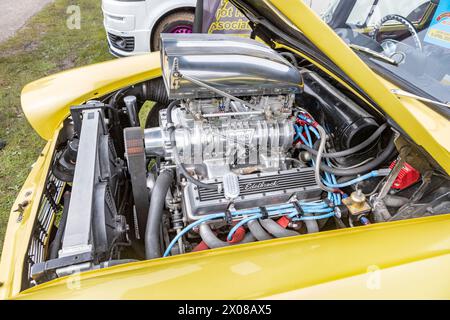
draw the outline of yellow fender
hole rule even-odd
[[[33,82],[24,87],[21,97],[22,108],[25,115],[32,127],[43,139],[48,140],[52,138],[55,131],[65,118],[69,115],[71,106],[81,104],[86,101],[96,99],[124,87],[161,76],[160,53],[156,52],[127,58],[117,59],[101,63],[66,71],[49,76]]]

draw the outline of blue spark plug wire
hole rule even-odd
[[[253,220],[254,220],[258,219],[262,217],[262,214],[256,214],[256,215],[249,217],[245,218],[237,223],[230,231],[227,236],[227,240],[232,240],[233,236],[238,229],[242,226]]]
[[[317,139],[320,139],[320,135],[316,128],[312,127],[314,126],[309,126],[305,125],[304,128],[305,131],[308,139],[308,143],[304,143],[311,148],[313,147],[310,131],[315,135]],[[332,193],[333,192],[328,192],[328,199],[334,203],[336,205],[340,205],[341,203],[341,198],[340,194]],[[335,175],[327,172],[325,172],[325,177],[324,182],[328,183],[329,184],[335,183],[336,179]],[[314,160],[312,160],[313,166],[314,164]],[[301,118],[303,120],[308,118]],[[328,163],[329,165],[329,161],[328,159]]]
[[[323,213],[329,213],[335,211],[324,202],[315,204],[315,203],[308,204],[299,202],[299,204],[302,208],[303,212],[308,214]],[[284,208],[278,211],[277,210],[269,212],[269,216],[281,215],[282,216],[287,215],[289,219],[290,219],[298,215],[299,213],[294,205],[290,204],[288,208]],[[227,240],[231,240],[235,232],[242,226],[253,220],[261,218],[263,214],[257,214],[250,217],[245,218],[236,224],[230,231],[227,236]],[[277,209],[279,208],[275,207],[271,210]],[[281,210],[286,210],[288,211],[284,212]],[[317,216],[319,220],[321,216]]]
[[[292,221],[294,222],[301,221],[316,220],[327,219],[332,217],[336,215],[335,214],[333,211],[332,213],[316,216],[305,216],[297,218],[293,218]]]
[[[294,124],[294,128],[296,132],[296,137],[294,139],[295,141],[299,139],[301,139],[304,144],[308,145],[308,143],[306,139],[305,138],[302,133],[303,133],[303,127],[299,126],[296,124]]]
[[[196,221],[189,225],[176,235],[172,241],[170,243],[166,249],[163,255],[163,257],[167,257],[170,253],[173,247],[183,235],[184,235],[195,227],[198,226],[203,223],[212,220],[220,218],[224,218],[226,216],[222,213],[218,213],[220,214],[214,214],[200,219]]]
[[[350,186],[358,183],[371,178],[383,176],[387,176],[388,175],[390,171],[388,170],[375,170],[371,172],[370,172],[352,180],[342,183],[333,183],[325,182],[325,183],[328,187],[335,188],[342,188]]]
[[[163,255],[163,257],[167,257],[170,253],[173,247],[178,241],[181,237],[194,228],[202,224],[202,223],[217,219],[221,219],[225,218],[225,213],[218,213],[216,214],[208,215],[198,220],[187,226],[179,233],[173,239],[168,246]],[[228,238],[231,240],[233,235],[239,227],[243,225],[249,221],[262,217],[260,208],[251,209],[232,212],[233,217],[249,215],[253,215],[251,217],[245,218],[233,227],[233,232],[230,231]],[[299,214],[298,213],[295,208],[292,204],[286,204],[282,205],[266,208],[270,216],[283,215],[293,214],[295,210],[295,215]],[[328,206],[324,203],[316,202],[318,203],[303,203],[305,202],[299,204],[306,207],[303,209],[305,213],[314,213],[318,210],[323,210]],[[250,219],[249,220],[245,222],[246,219]]]

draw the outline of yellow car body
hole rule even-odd
[[[125,86],[161,76],[159,53],[153,53],[99,64],[64,72],[34,82],[26,86],[22,93],[22,107],[27,118],[38,134],[48,141],[30,173],[11,210],[0,266],[0,299],[7,299],[195,299],[274,299],[351,298],[362,299],[381,298],[450,298],[450,215],[445,215],[324,232],[285,239],[278,239],[128,264],[61,278],[22,291],[23,266],[44,186],[59,132],[71,106],[102,96]],[[376,74],[313,12],[300,0],[271,0],[266,2],[288,19],[360,87],[365,91],[372,101],[400,126],[416,144],[426,150],[445,171],[450,174],[450,129],[447,119],[415,99],[397,97],[391,91],[395,86]],[[305,57],[339,81],[344,82],[310,57]]]

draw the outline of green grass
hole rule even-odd
[[[33,130],[27,122],[21,110],[20,103],[20,93],[23,86],[32,81],[57,72],[75,67],[112,59],[109,53],[102,23],[101,0],[56,0],[31,19],[16,35],[0,45],[0,139],[5,140],[7,144],[6,148],[0,151],[0,251],[3,246],[3,240],[11,206],[39,153],[42,149],[45,143]],[[69,16],[66,12],[68,5],[78,5],[81,10],[81,30],[70,30],[66,25],[66,21]],[[54,94],[64,94],[62,91]]]

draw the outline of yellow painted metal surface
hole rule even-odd
[[[450,298],[448,266],[450,266],[450,214],[428,218],[381,224],[253,243],[234,247],[224,248],[113,267],[109,269],[88,272],[75,276],[59,279],[25,291],[16,298],[31,299],[247,299],[270,298],[307,298],[311,291],[311,297],[344,298],[353,297],[357,294],[359,298],[387,297],[394,298],[411,297]]]
[[[70,107],[101,96],[127,86],[157,77],[161,75],[159,53],[152,53],[134,57],[114,60],[82,68],[62,72],[36,81],[27,85],[22,92],[22,107],[26,117],[38,134],[48,141],[40,156],[34,165],[17,198],[11,210],[0,265],[0,299],[16,295],[21,290],[22,271],[31,233],[33,229],[40,200],[53,153],[57,137],[63,121],[69,115]],[[22,214],[15,211],[20,203],[29,202]]]
[[[313,58],[306,55],[301,52],[290,47],[282,44],[276,43],[275,45],[277,49],[282,50],[287,50],[292,52],[307,60],[314,65],[327,74],[332,78],[351,92],[369,106],[371,107],[382,116],[381,111],[377,109],[375,105],[372,105],[372,103],[357,91],[340,78],[325,67],[313,59]]]
[[[450,126],[448,120],[418,100],[404,97],[398,97],[397,99],[401,102],[402,108],[411,114],[415,118],[417,123],[423,127],[433,138],[437,142],[446,150],[450,150]],[[341,84],[347,89],[369,105],[372,105],[366,99],[346,83],[317,62],[308,57],[304,56],[301,52],[283,45],[276,44],[278,48],[288,50],[303,57],[308,60]],[[396,89],[402,89],[378,75],[376,75],[377,79],[389,90]]]
[[[432,109],[423,103],[415,99],[404,97],[399,97],[398,99],[402,104],[404,109],[410,112],[417,122],[424,128],[434,141],[438,142],[441,146],[447,150],[450,150],[450,126],[449,121]],[[391,83],[382,77],[377,75],[377,77],[384,86],[390,90],[393,89],[400,89],[399,87]],[[406,131],[409,134],[408,128],[405,128],[401,125]],[[430,154],[434,157],[434,154]]]
[[[324,22],[301,0],[270,0],[271,3],[307,37],[374,100],[395,122],[399,124],[418,145],[423,147],[441,166],[448,173],[450,173],[450,150],[448,147],[448,140],[447,129],[439,133],[435,131],[433,135],[421,122],[416,114],[417,108],[408,108],[409,104],[403,104],[402,101],[408,101],[405,99],[399,100],[379,79],[376,75],[348,46],[343,40],[339,38],[329,26]],[[442,123],[443,117],[435,113],[430,112],[430,117],[436,121]],[[441,139],[434,139],[439,135]]]
[[[39,207],[39,203],[45,186],[46,178],[52,159],[52,157],[59,131],[59,130],[54,131],[52,139],[49,140],[35,163],[20,192],[11,210],[3,247],[0,265],[0,299],[4,299],[16,295],[21,290],[22,274],[24,262],[28,248],[30,239]],[[25,203],[29,203],[24,208],[23,212],[17,210],[20,204]]]
[[[22,108],[26,117],[32,126],[41,137],[47,140],[51,138],[55,130],[68,115],[71,106],[81,104],[88,100],[95,99],[124,87],[157,77],[161,75],[159,53],[150,53],[137,56],[113,60],[67,71],[46,77],[31,83],[24,87],[21,98]]]
[[[350,299],[354,300],[365,299],[449,299],[450,283],[449,277],[445,275],[445,270],[450,270],[450,254],[410,262],[400,265],[384,269],[380,269],[375,265],[369,266],[366,273],[313,286],[306,288],[291,291],[266,297],[268,299],[297,299],[301,300],[324,299]]]

